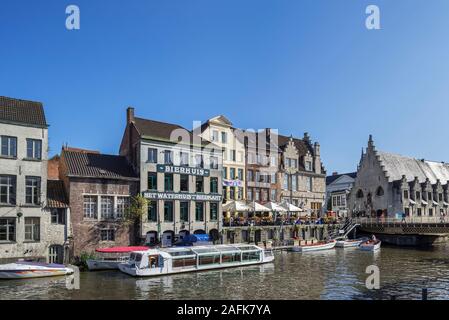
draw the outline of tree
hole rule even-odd
[[[127,211],[126,209],[124,220],[127,225],[133,227],[134,239],[135,242],[140,242],[141,234],[142,234],[141,230],[142,222],[143,217],[147,211],[148,205],[148,201],[143,195],[139,194],[130,198],[130,205]]]

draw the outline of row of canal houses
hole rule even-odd
[[[197,123],[191,131],[179,125],[135,117],[134,108],[126,109],[126,123],[118,155],[103,154],[98,151],[64,145],[58,155],[48,158],[48,134],[49,128],[42,103],[4,97],[0,97],[0,262],[26,258],[37,258],[51,262],[69,262],[85,253],[91,253],[97,248],[132,244],[171,245],[176,237],[192,233],[209,234],[214,241],[227,243],[268,240],[273,237],[275,225],[260,226],[255,240],[250,227],[230,212],[223,212],[223,205],[235,201],[266,203],[271,202],[287,202],[299,207],[311,215],[320,215],[325,199],[325,171],[320,156],[320,144],[312,142],[307,133],[301,138],[281,135],[274,129],[252,130],[239,130],[224,116],[217,116],[203,123]],[[147,198],[145,212],[138,223],[128,223],[124,218],[138,193]],[[236,226],[229,222],[235,219],[241,222]],[[287,239],[294,234],[288,232],[282,237]]]

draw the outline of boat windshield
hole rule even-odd
[[[139,262],[142,260],[142,254],[138,253],[131,253],[130,257],[130,261]]]

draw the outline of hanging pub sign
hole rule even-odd
[[[201,168],[186,167],[182,166],[162,165],[157,165],[157,171],[160,172],[165,173],[182,174],[208,177],[210,174],[210,170]]]
[[[198,201],[222,201],[222,195],[214,194],[208,194],[188,193],[184,193],[162,192],[146,191],[142,193],[146,199],[153,200],[175,200]]]
[[[233,180],[223,179],[223,186],[230,187],[243,187],[243,181],[239,180]]]

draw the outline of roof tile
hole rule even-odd
[[[37,126],[42,127],[48,127],[46,120],[44,111],[42,103],[38,102],[29,101],[16,99],[0,96],[0,121]]]

